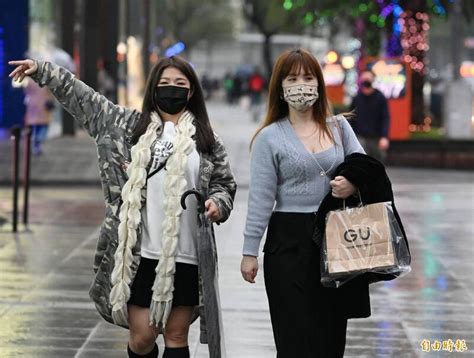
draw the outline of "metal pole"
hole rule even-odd
[[[16,126],[11,129],[11,139],[13,142],[12,161],[13,171],[12,169],[13,195],[13,209],[12,228],[13,232],[18,232],[18,201],[19,179],[19,161],[20,139],[21,127]]]
[[[29,203],[29,198],[30,178],[31,156],[31,145],[32,129],[29,125],[26,129],[25,138],[26,143],[25,148],[24,157],[25,155],[24,170],[24,179],[23,183],[24,187],[24,195],[23,216],[23,221],[24,225],[28,225]]]
[[[127,50],[126,53],[121,55],[121,59],[118,65],[118,103],[124,106],[128,106],[127,81]],[[120,0],[119,5],[119,42],[127,46],[128,26],[128,0]]]
[[[452,6],[451,25],[451,47],[452,67],[453,81],[459,80],[460,76],[459,70],[461,63],[461,52],[462,48],[461,44],[462,40],[462,29],[463,17],[462,11],[461,2],[462,1],[458,0],[453,2]]]
[[[60,1],[56,1],[56,8],[60,9],[60,14],[57,28],[61,30],[60,44],[63,49],[71,55],[73,55],[76,65],[78,65],[79,53],[76,44],[76,39],[75,28],[76,24],[75,13],[75,0],[62,0]],[[62,108],[60,109],[62,121],[62,135],[75,136],[75,126],[74,117]],[[79,66],[77,66],[77,71],[79,70]]]
[[[150,65],[150,50],[149,52],[150,44],[150,0],[143,0],[142,4],[142,24],[141,22],[142,27],[143,47],[142,51],[143,59],[144,76],[147,78],[149,73]]]

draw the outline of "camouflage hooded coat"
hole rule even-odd
[[[90,295],[102,317],[109,322],[113,323],[109,298],[111,287],[111,275],[114,265],[114,255],[118,242],[118,230],[122,188],[127,180],[127,175],[121,164],[131,161],[131,146],[130,139],[136,124],[141,118],[141,113],[114,104],[79,80],[67,70],[50,62],[37,61],[39,70],[31,77],[41,86],[46,86],[64,107],[87,131],[90,136],[94,138],[97,146],[100,175],[105,201],[105,219],[101,227],[94,262],[95,277],[90,290]],[[236,186],[222,141],[216,136],[216,143],[211,154],[200,153],[200,164],[198,184],[196,189],[201,192],[207,192],[209,198],[215,202],[221,214],[220,222],[226,221],[233,207]],[[139,226],[136,245],[133,250],[132,277],[134,277],[140,261],[141,226]],[[206,344],[206,329],[215,329],[215,327],[206,327],[201,314],[201,342]],[[206,279],[200,276],[200,306],[196,316],[207,303],[202,301],[202,282]],[[146,185],[142,190],[142,208],[145,202]],[[158,130],[159,137],[164,127],[160,124]],[[220,309],[220,307],[206,307],[206,309]],[[213,257],[217,261],[217,252]]]

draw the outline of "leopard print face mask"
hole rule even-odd
[[[303,112],[314,105],[314,104],[319,97],[318,89],[317,85],[300,84],[298,85],[283,86],[283,92],[284,100],[294,109],[299,112]]]

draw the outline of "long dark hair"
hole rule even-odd
[[[299,48],[285,51],[278,58],[274,66],[269,86],[268,107],[268,111],[265,120],[254,136],[251,143],[262,129],[279,120],[289,115],[289,108],[287,103],[283,98],[283,94],[282,81],[287,77],[289,73],[298,73],[302,67],[307,73],[311,73],[317,78],[319,98],[312,107],[314,120],[321,126],[323,133],[327,135],[333,140],[333,136],[326,123],[326,119],[331,113],[331,111],[326,93],[323,73],[320,65],[316,58],[307,50]]]
[[[132,143],[136,143],[141,135],[145,132],[150,122],[150,116],[153,111],[157,111],[157,107],[153,99],[154,90],[155,91],[164,70],[169,67],[175,68],[182,72],[189,81],[191,86],[190,91],[192,93],[186,108],[196,116],[196,142],[197,150],[201,153],[211,153],[215,143],[215,139],[208,115],[201,86],[197,76],[194,70],[188,62],[179,56],[173,56],[171,57],[165,57],[159,60],[152,69],[148,78],[142,108],[142,117],[134,129],[132,139]]]

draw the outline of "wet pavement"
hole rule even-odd
[[[393,183],[397,205],[408,235],[413,257],[412,272],[405,277],[389,282],[371,285],[372,316],[368,319],[351,320],[348,328],[346,357],[384,357],[473,356],[474,307],[473,303],[474,271],[474,172],[465,172],[388,168]],[[0,187],[0,357],[126,357],[127,331],[102,321],[88,297],[88,290],[92,277],[92,260],[97,238],[97,229],[103,215],[102,193],[97,185],[81,186],[52,186],[32,187],[30,225],[15,235],[10,233],[11,193],[8,187]],[[219,255],[221,299],[228,358],[275,358],[275,353],[262,273],[260,272],[255,285],[244,283],[239,270],[249,177],[247,145],[256,126],[251,122],[247,113],[238,107],[230,109],[218,104],[209,107],[215,129],[225,140],[239,186],[234,213],[226,224],[216,227]],[[207,346],[198,343],[198,325],[194,324],[190,334],[191,357],[207,357]],[[69,160],[89,164],[95,151],[85,150]],[[71,163],[69,178],[94,178],[91,174],[83,172]],[[55,151],[61,153],[60,144],[56,143]],[[163,343],[161,336],[158,340],[161,348]]]
[[[78,130],[76,137],[57,137],[47,140],[42,147],[43,154],[38,156],[33,155],[31,159],[31,182],[35,185],[44,185],[48,186],[57,185],[69,186],[72,185],[100,185],[96,156],[97,151],[95,147],[94,142],[84,131]],[[0,138],[0,185],[11,185],[13,169],[11,165],[12,151],[12,143],[10,138]],[[20,177],[23,177],[25,156],[23,150],[26,145],[23,138],[20,147],[19,165],[20,169]]]

